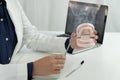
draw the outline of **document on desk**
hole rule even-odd
[[[74,59],[70,59],[66,61],[64,69],[62,71],[58,80],[80,80],[80,76],[81,70],[83,71],[84,66],[83,62],[84,64],[83,60],[80,60],[78,63],[78,61]],[[75,63],[75,61],[76,61],[76,62]]]
[[[64,74],[64,76],[60,77],[58,80],[80,80],[80,72],[81,72],[81,69],[83,67],[79,68],[78,70],[74,71],[71,69],[71,72],[70,71],[66,73],[66,72],[62,72],[67,74]],[[72,72],[72,73],[71,73]],[[69,74],[69,75],[68,74]]]

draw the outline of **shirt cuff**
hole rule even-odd
[[[70,42],[70,38],[68,38],[65,43],[65,46],[66,50],[68,48],[67,53],[68,51],[68,53],[72,54],[73,50],[73,48],[71,48],[71,45],[68,49],[69,44]]]
[[[27,67],[28,79],[28,80],[32,80],[32,76],[33,68],[33,62],[29,63],[28,62]]]

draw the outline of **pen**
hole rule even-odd
[[[84,63],[84,59],[77,68],[73,69],[70,73],[65,76],[66,77],[70,76],[70,75],[80,68]]]

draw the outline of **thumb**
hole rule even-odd
[[[71,38],[77,37],[76,33],[72,33],[71,36]]]

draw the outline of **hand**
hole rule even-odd
[[[50,55],[52,56],[48,56],[38,60],[33,63],[33,76],[45,76],[53,74],[59,74],[61,70],[62,69],[63,69],[65,61],[65,57],[62,55]]]
[[[72,33],[71,35],[71,39],[70,44],[71,42],[71,47],[74,49],[78,50],[82,47],[77,46],[77,34],[76,33]],[[94,29],[94,34],[95,36],[91,38],[93,38],[95,43],[97,43],[98,36],[96,35],[97,33]]]

